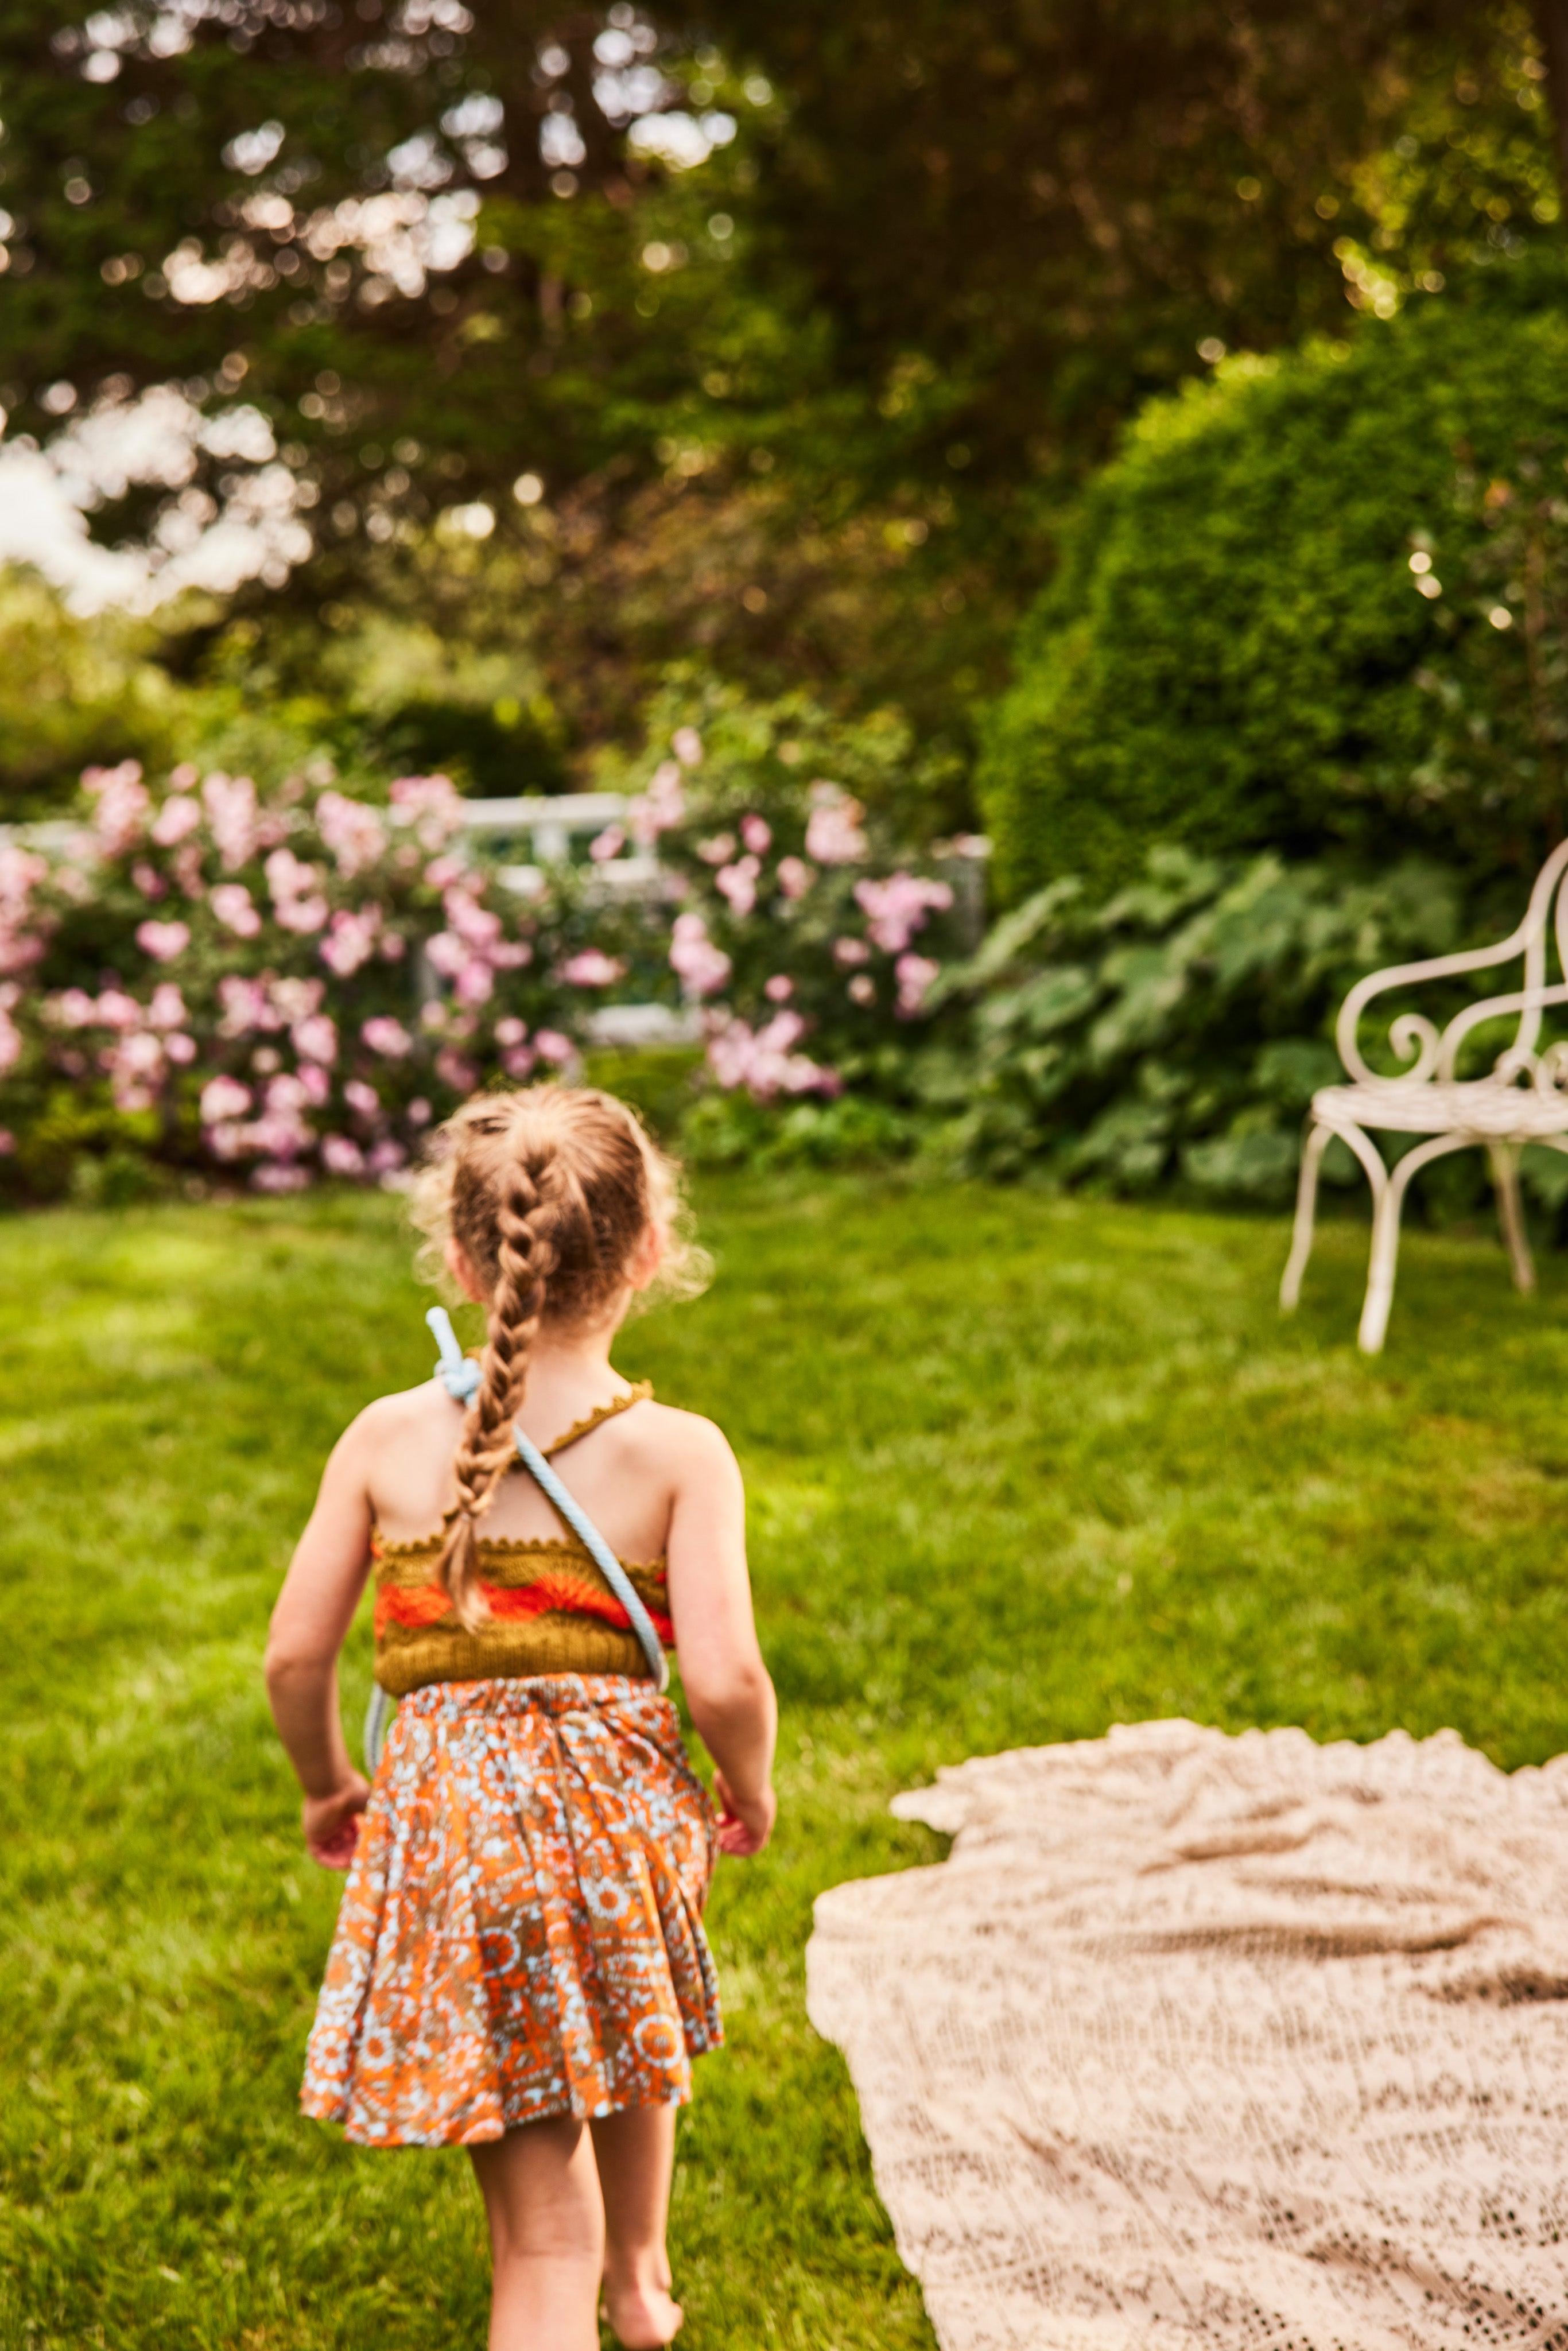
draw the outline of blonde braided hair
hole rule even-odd
[[[437,1132],[429,1165],[415,1189],[415,1217],[434,1250],[455,1239],[486,1293],[487,1326],[477,1393],[467,1412],[455,1462],[457,1498],[437,1569],[461,1622],[471,1630],[489,1614],[478,1583],[479,1528],[516,1457],[512,1427],[524,1401],[530,1349],[546,1321],[569,1329],[601,1322],[625,1300],[632,1259],[652,1228],[664,1243],[661,1289],[700,1287],[698,1257],[680,1232],[678,1173],[623,1102],[597,1090],[542,1085],[471,1099]]]

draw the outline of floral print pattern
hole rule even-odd
[[[671,1701],[627,1677],[561,1675],[428,1685],[404,1698],[392,1725],[361,1830],[310,2040],[301,2104],[308,2116],[345,2124],[348,2138],[368,2146],[476,2144],[551,2115],[591,2116],[690,2098],[691,2058],[723,2041],[716,1978],[701,1920],[716,1852],[713,1807],[690,1767]]]

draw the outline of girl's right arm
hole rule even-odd
[[[777,1699],[758,1644],[746,1559],[744,1491],[736,1457],[716,1426],[693,1416],[682,1430],[674,1499],[666,1547],[670,1593],[683,1686],[693,1723],[715,1761],[715,1786],[721,1804],[720,1849],[744,1857],[762,1850],[771,1834],[777,1807],[770,1779],[777,1729]]]
[[[368,1483],[370,1437],[362,1415],[343,1436],[328,1461],[314,1510],[298,1546],[271,1619],[265,1671],[273,1718],[304,1792],[303,1826],[308,1849],[321,1865],[346,1870],[352,1856],[359,1814],[368,1799],[369,1786],[351,1762],[341,1730],[336,1663],[361,1593],[370,1563],[372,1519]]]

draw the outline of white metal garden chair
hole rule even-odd
[[[1321,1088],[1314,1095],[1301,1170],[1292,1244],[1280,1290],[1281,1310],[1294,1310],[1312,1248],[1318,1180],[1324,1151],[1333,1136],[1343,1138],[1364,1169],[1371,1186],[1374,1215],[1368,1280],[1358,1336],[1364,1353],[1381,1352],[1392,1303],[1403,1203],[1412,1177],[1437,1158],[1472,1145],[1488,1151],[1515,1284],[1523,1292],[1534,1290],[1534,1276],[1521,1206],[1517,1163],[1523,1144],[1535,1142],[1568,1154],[1568,1043],[1536,1050],[1545,1009],[1568,1003],[1568,889],[1560,889],[1568,858],[1568,841],[1552,852],[1535,882],[1525,917],[1511,936],[1494,946],[1386,968],[1359,981],[1344,1000],[1336,1021],[1336,1045],[1350,1082]],[[1362,1056],[1357,1038],[1363,1012],[1375,998],[1393,989],[1499,967],[1522,961],[1522,987],[1469,1004],[1441,1030],[1423,1013],[1405,1012],[1392,1022],[1388,1040],[1397,1059],[1413,1064],[1394,1077],[1376,1074]],[[1485,1075],[1462,1081],[1456,1075],[1464,1039],[1483,1023],[1518,1015],[1513,1038]],[[1424,1137],[1388,1167],[1367,1129]],[[1547,984],[1549,925],[1554,936],[1561,979]]]

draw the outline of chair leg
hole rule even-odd
[[[1515,1288],[1523,1294],[1534,1293],[1536,1279],[1524,1221],[1518,1173],[1519,1155],[1516,1145],[1498,1142],[1488,1147],[1498,1202],[1500,1226],[1509,1253]]]
[[[1450,1134],[1430,1138],[1406,1154],[1397,1163],[1375,1206],[1374,1227],[1368,1283],[1357,1342],[1363,1353],[1372,1355],[1382,1352],[1393,1299],[1403,1201],[1413,1176],[1435,1159],[1472,1144],[1474,1137]]]
[[[1299,1302],[1301,1285],[1313,1243],[1316,1197],[1322,1160],[1333,1130],[1314,1123],[1303,1147],[1291,1250],[1281,1279],[1279,1301],[1281,1312],[1293,1312]]]

